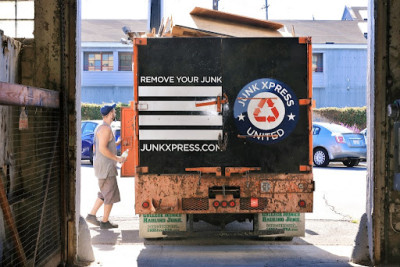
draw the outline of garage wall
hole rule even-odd
[[[367,206],[370,226],[369,236],[370,254],[375,264],[392,264],[397,265],[400,261],[400,192],[394,188],[394,175],[400,172],[398,161],[400,148],[396,144],[396,137],[399,133],[394,126],[395,120],[388,117],[387,106],[400,97],[400,2],[391,0],[376,1],[369,0],[370,15],[369,40],[370,47],[369,51],[368,104],[369,108],[368,119],[369,134],[368,139],[370,146],[368,153],[369,163],[368,169],[369,181],[369,202]]]
[[[3,31],[0,30],[0,82],[15,82],[18,74],[18,61],[21,49],[21,43],[10,38],[4,35]],[[0,171],[2,172],[12,160],[9,153],[13,150],[12,141],[5,137],[10,135],[10,116],[12,112],[12,108],[8,106],[0,105],[0,140],[3,140],[0,143]],[[2,209],[0,209],[0,266],[3,261],[3,254],[7,243],[6,236],[6,223]],[[1,181],[4,184],[3,178]]]
[[[5,214],[0,213],[2,239],[0,241],[0,266],[16,266],[22,262],[32,265],[41,265],[56,266],[60,264],[72,265],[76,260],[77,234],[76,191],[77,147],[76,132],[78,119],[76,106],[77,86],[76,73],[77,51],[77,7],[80,1],[71,1],[35,0],[35,23],[33,40],[21,40],[21,51],[18,56],[10,56],[10,49],[1,44],[0,69],[0,81],[3,81],[43,88],[59,92],[61,97],[57,99],[61,105],[57,108],[48,108],[39,101],[35,106],[14,106],[0,105],[0,136],[2,140],[7,140],[0,148],[3,153],[0,157],[1,177],[5,193],[1,204],[10,209],[9,217],[16,227],[13,232],[9,221],[5,222]],[[20,114],[24,108],[27,113],[28,129],[19,129]],[[8,65],[3,63],[5,53],[8,57]],[[27,99],[32,98],[28,94]],[[19,233],[17,239],[15,233]]]

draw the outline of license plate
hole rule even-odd
[[[360,145],[360,140],[356,139],[357,140],[353,140],[353,144],[356,145]]]

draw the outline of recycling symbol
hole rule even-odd
[[[299,105],[297,97],[291,88],[286,84],[276,79],[262,78],[251,82],[246,85],[239,91],[234,104],[234,115],[235,123],[239,132],[238,137],[245,138],[249,141],[264,144],[270,144],[279,142],[286,138],[295,129],[299,116]]]

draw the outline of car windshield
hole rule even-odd
[[[84,128],[83,130],[82,128],[82,135],[87,134],[94,132],[95,128],[97,127],[97,123],[89,122],[87,122]]]

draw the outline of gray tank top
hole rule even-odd
[[[103,122],[103,123],[97,126],[94,132],[94,136],[95,152],[93,159],[93,163],[95,174],[95,176],[99,179],[106,179],[107,177],[116,176],[118,175],[117,168],[116,166],[117,162],[113,160],[110,159],[102,154],[99,150],[99,145],[96,139],[97,139],[97,133],[99,128],[104,125],[105,126],[111,128],[107,123]],[[114,133],[112,134],[112,138],[113,139],[108,142],[107,147],[112,153],[116,155],[117,151],[115,141]]]

